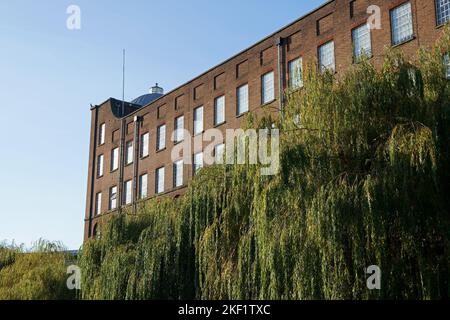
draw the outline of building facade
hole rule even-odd
[[[92,106],[88,179],[85,221],[85,240],[99,233],[99,222],[110,214],[127,207],[131,207],[139,201],[158,196],[178,197],[182,194],[198,168],[202,166],[202,147],[192,151],[193,165],[172,160],[171,149],[183,139],[196,139],[175,134],[172,142],[171,134],[178,129],[186,129],[194,135],[201,135],[206,129],[215,128],[225,132],[229,128],[240,128],[247,113],[261,114],[266,111],[277,113],[284,107],[284,91],[302,87],[301,67],[307,63],[317,61],[320,68],[343,72],[363,55],[368,56],[376,66],[380,66],[385,47],[400,47],[408,56],[413,56],[419,47],[433,45],[450,19],[450,0],[332,0],[224,62],[166,94],[157,84],[150,93],[128,103],[111,98],[99,105]],[[448,54],[442,57],[449,64]],[[224,146],[219,144],[217,149]]]

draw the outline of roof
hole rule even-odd
[[[163,94],[155,93],[150,93],[141,96],[133,100],[131,103],[136,104],[142,106],[144,106],[151,103],[152,102],[163,96]]]

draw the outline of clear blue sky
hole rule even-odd
[[[28,245],[40,238],[63,241],[69,248],[76,249],[82,244],[86,191],[90,118],[89,105],[101,103],[109,97],[121,98],[121,70],[122,48],[127,49],[127,74],[126,99],[130,100],[144,93],[156,82],[167,90],[171,90],[242,50],[322,4],[326,0],[281,0],[277,1],[249,0],[214,1],[210,0],[133,0],[129,1],[83,0],[0,0],[0,135],[1,139],[0,176],[0,241],[4,239]],[[71,31],[66,28],[67,8],[71,3],[81,7],[81,30]]]

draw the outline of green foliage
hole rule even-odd
[[[450,84],[443,76],[442,51],[450,51],[448,32],[432,51],[421,50],[418,61],[408,61],[399,52],[388,52],[382,70],[377,70],[365,60],[337,80],[330,74],[317,74],[315,66],[305,69],[305,88],[290,94],[285,116],[275,123],[281,131],[281,170],[277,176],[261,176],[258,165],[215,166],[203,169],[190,186],[185,196],[177,200],[150,200],[136,215],[126,214],[115,217],[105,226],[100,240],[88,242],[83,247],[80,262],[83,271],[82,294],[83,299],[176,299],[185,298],[208,299],[436,299],[449,297],[450,255],[450,152]],[[377,264],[382,270],[382,290],[369,291],[366,286],[366,267]],[[266,118],[259,121],[261,127],[270,127],[273,120]]]
[[[64,247],[58,242],[54,243],[42,240],[35,243],[30,251],[25,251],[24,246],[19,247],[14,245],[0,245],[0,300],[50,300],[75,299],[75,293],[68,290],[66,283],[67,278],[65,262],[68,257],[63,253]]]

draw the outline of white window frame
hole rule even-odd
[[[239,116],[248,112],[249,110],[249,88],[248,83],[237,88],[237,94],[236,92],[237,100],[237,116]]]
[[[155,193],[158,194],[164,193],[165,189],[165,167],[161,167],[157,169],[156,168],[155,177]]]
[[[261,76],[261,101],[263,105],[271,102],[275,100],[275,82],[274,71],[271,71]]]
[[[116,171],[119,167],[119,148],[114,148],[111,152],[111,172]]]
[[[103,177],[104,173],[104,155],[102,154],[98,156],[97,163],[97,177],[99,178]]]
[[[225,144],[221,143],[223,144],[219,144],[214,147],[214,151],[215,163],[218,164],[223,164],[225,159],[225,152],[226,152],[225,148]]]
[[[99,131],[99,145],[101,145],[105,144],[106,127],[106,124],[104,123],[103,122],[100,126]]]
[[[162,125],[160,125],[157,129],[157,144],[156,146],[158,151],[164,150],[166,147],[166,125],[164,124]]]
[[[450,22],[450,1],[446,0],[436,0],[436,22],[438,26],[439,26],[446,24],[449,20]]]
[[[303,87],[303,60],[302,56],[292,60],[288,63],[289,77],[289,88],[292,90],[298,89]]]
[[[327,71],[328,70],[334,72],[335,72],[336,68],[335,49],[334,39],[321,45],[318,49],[318,54],[319,68],[322,73]]]
[[[95,203],[95,215],[97,216],[101,214],[102,212],[102,192],[98,192],[97,194],[96,192]]]
[[[204,110],[203,106],[201,106],[194,109],[194,135],[197,135],[203,133],[204,127]]]
[[[175,126],[174,124],[175,130],[174,141],[175,143],[179,143],[183,141],[184,139],[184,115],[182,115],[175,118]]]
[[[224,95],[221,96],[214,99],[214,125],[217,126],[222,124],[225,123],[226,102]]]
[[[366,23],[361,25],[357,27],[352,30],[353,57],[354,62],[359,62],[363,56],[372,57],[372,43],[370,25]]]
[[[125,164],[128,165],[132,164],[134,159],[133,158],[134,154],[133,141],[129,140],[131,141],[126,142],[126,149],[125,160]]]
[[[412,7],[411,2],[407,2],[394,8],[390,12],[391,31],[392,45],[396,46],[410,40],[414,38],[414,31],[413,20]]]
[[[140,157],[143,158],[150,156],[149,155],[149,141],[150,136],[148,132],[143,134],[141,136]]]
[[[203,168],[204,164],[203,152],[199,152],[199,153],[194,154],[193,159],[193,175],[195,175]]]
[[[117,186],[114,186],[110,188],[109,193],[109,211],[117,209],[117,200],[118,190]]]
[[[129,180],[124,182],[124,186],[123,203],[126,205],[128,205],[132,203],[132,191],[133,185],[132,180]]]
[[[184,180],[184,164],[183,160],[179,160],[173,163],[173,184],[174,188],[177,188],[183,186]]]
[[[147,175],[146,173],[139,176],[139,197],[140,199],[144,199],[148,197],[148,173]]]

